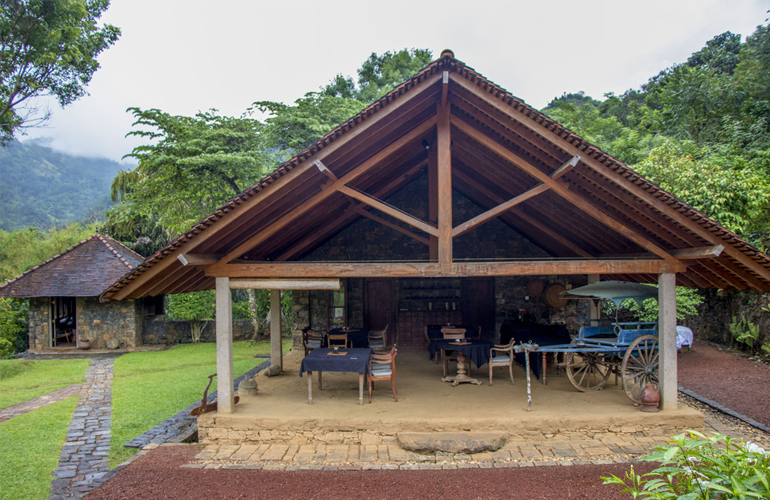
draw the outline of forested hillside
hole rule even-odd
[[[8,231],[29,226],[33,226],[45,229],[75,221],[80,221],[109,207],[110,184],[120,169],[126,167],[117,162],[104,158],[92,158],[67,155],[37,144],[33,141],[25,143],[14,141],[6,147],[0,148],[0,223],[0,229]]]

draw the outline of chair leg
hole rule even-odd
[[[371,379],[369,380],[368,381],[368,389],[369,403],[373,402],[372,401],[373,382]]]
[[[393,377],[392,376],[391,381],[392,389],[394,397],[395,402],[398,402],[397,395],[395,387],[395,382]]]
[[[513,367],[513,363],[509,364],[509,371],[512,385],[513,383],[514,385]]]
[[[490,358],[489,365],[489,384],[490,386],[493,385],[493,366]]]

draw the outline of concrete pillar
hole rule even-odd
[[[281,372],[283,367],[282,362],[282,355],[281,300],[280,290],[271,290],[270,313],[271,335],[271,366],[273,374],[281,373],[276,367],[280,367]]]
[[[223,413],[234,413],[234,382],[232,320],[232,309],[230,285],[230,279],[226,277],[218,277],[215,279],[216,285],[216,341],[218,412]]]
[[[598,304],[598,301],[590,300],[589,303],[589,318],[594,319],[598,319],[600,316],[600,312]],[[600,275],[596,274],[588,274],[587,277],[587,283],[590,284],[600,281]],[[592,325],[596,326],[598,323],[592,321]]]
[[[676,326],[676,275],[672,273],[664,273],[659,275],[659,295],[658,299],[659,309],[659,385],[661,400],[660,405],[661,409],[672,410],[677,409],[677,392],[678,388],[677,371]]]

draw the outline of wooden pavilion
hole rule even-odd
[[[634,171],[505,91],[445,51],[436,61],[218,209],[109,288],[100,298],[107,301],[217,288],[217,353],[220,413],[233,413],[232,353],[230,289],[238,288],[272,289],[276,305],[279,289],[305,290],[339,287],[339,279],[462,279],[526,276],[580,276],[585,282],[604,278],[660,285],[661,387],[663,408],[677,407],[675,286],[770,291],[770,261],[767,256],[706,216],[639,176]],[[484,229],[496,225],[516,235],[500,244],[484,240]],[[280,365],[279,321],[274,321],[273,366]],[[425,210],[416,210],[397,199],[423,199]],[[362,220],[379,232],[362,231]],[[475,210],[460,212],[460,200]],[[377,234],[389,237],[378,246]]]

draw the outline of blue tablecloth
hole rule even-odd
[[[345,349],[346,355],[329,355],[334,350],[326,348],[315,349],[302,359],[299,377],[305,372],[330,371],[345,372],[369,373],[369,368],[368,361],[371,354],[372,350],[368,348],[353,348]]]
[[[328,331],[329,334],[347,334],[348,336],[349,344],[354,348],[368,348],[368,329],[352,329],[344,330],[339,328],[335,328]]]
[[[431,339],[429,347],[430,354],[430,358],[433,359],[436,353],[443,349],[463,352],[472,362],[478,368],[485,364],[489,360],[490,354],[490,349],[494,346],[493,342],[485,340],[469,339],[465,341],[471,343],[468,345],[457,345],[456,341],[445,339]]]

